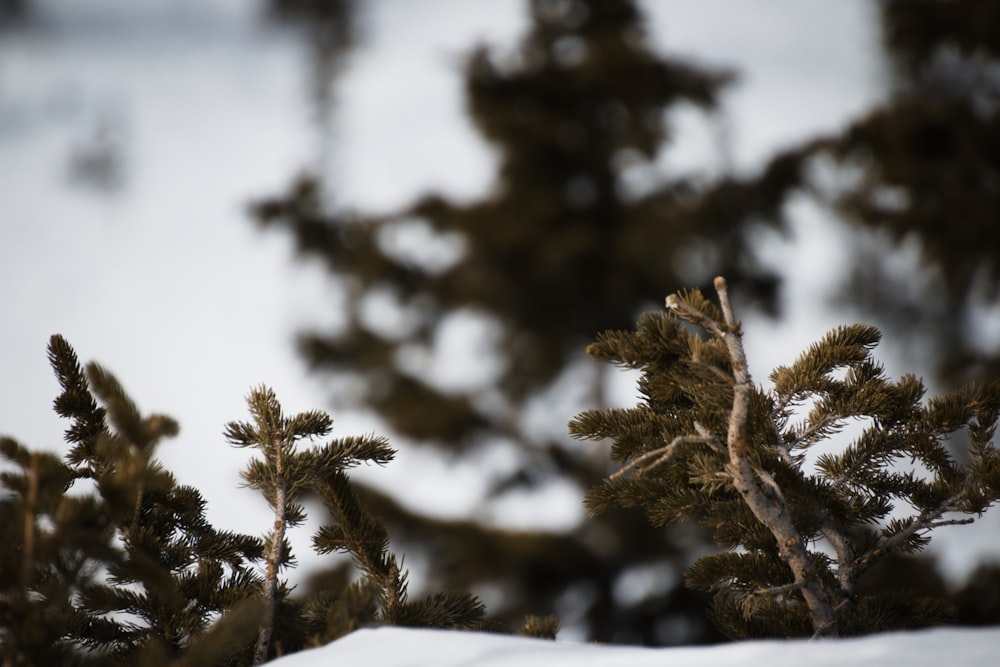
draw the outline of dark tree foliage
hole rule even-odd
[[[642,372],[639,388],[643,401],[635,408],[587,411],[569,425],[575,437],[614,440],[612,457],[624,466],[588,495],[589,509],[598,513],[613,505],[643,508],[652,523],[699,522],[714,529],[716,542],[726,551],[698,559],[685,573],[687,585],[715,593],[711,613],[722,630],[732,637],[838,636],[935,625],[951,618],[955,612],[945,599],[917,597],[909,584],[893,592],[864,589],[874,567],[889,555],[920,551],[935,527],[970,522],[1000,499],[1000,452],[993,442],[1000,412],[1000,383],[968,387],[925,401],[923,383],[911,374],[891,382],[870,353],[881,337],[874,327],[859,324],[835,329],[789,364],[772,371],[769,389],[752,383],[743,349],[741,324],[734,316],[724,281],[716,279],[721,309],[695,291],[669,297],[667,313],[647,313],[640,318],[637,330],[606,332],[588,350],[594,356]],[[946,445],[963,438],[967,446],[966,463],[957,462]],[[860,429],[850,441],[840,433],[854,423]],[[696,325],[706,336],[697,335],[686,323]]]
[[[0,502],[0,621],[0,663],[11,666],[92,664],[79,658],[63,640],[67,633],[79,632],[86,625],[86,617],[74,606],[73,595],[81,588],[92,584],[95,570],[114,561],[115,552],[111,545],[113,531],[95,499],[69,497],[64,493],[74,478],[73,471],[56,456],[31,451],[9,438],[0,438],[0,454],[9,465],[0,475],[0,485],[6,493]],[[47,532],[38,528],[43,522],[52,525]]]
[[[585,489],[604,473],[603,463],[585,457],[561,437],[529,431],[520,417],[536,398],[571,373],[586,375],[592,399],[603,403],[604,379],[579,353],[601,329],[629,326],[652,294],[695,273],[706,279],[714,271],[730,272],[745,291],[768,303],[776,281],[745,252],[749,227],[732,227],[718,211],[738,199],[743,210],[770,210],[772,203],[737,182],[710,201],[700,199],[701,181],[691,176],[648,176],[672,132],[664,113],[684,106],[712,110],[730,74],[655,54],[646,43],[642,14],[633,0],[536,0],[530,3],[531,29],[514,52],[501,54],[480,47],[468,59],[464,70],[469,115],[500,160],[490,194],[468,204],[430,193],[396,214],[376,216],[326,209],[318,183],[302,179],[287,195],[257,204],[255,214],[264,224],[289,229],[303,252],[320,257],[350,297],[337,330],[309,332],[300,339],[303,355],[315,369],[351,378],[350,393],[416,445],[431,445],[449,453],[464,453],[502,442],[516,450],[521,463],[513,473],[494,480],[497,494],[560,478]],[[460,527],[421,517],[420,548],[450,555],[433,561],[438,578],[458,587],[495,585],[509,593],[503,602],[512,615],[553,610],[555,597],[569,595],[590,600],[586,621],[593,639],[656,642],[705,639],[698,629],[684,638],[659,635],[652,627],[672,613],[686,614],[668,590],[639,604],[616,601],[613,586],[628,569],[651,564],[668,551],[671,535],[647,529],[622,515],[567,535],[525,534],[514,543],[474,521]],[[413,361],[439,352],[443,325],[457,316],[481,317],[495,336],[487,355],[500,361],[493,381],[466,389],[444,388]],[[500,546],[494,558],[456,569],[445,564],[483,550],[487,545]],[[365,315],[376,302],[397,312],[399,324],[389,327]],[[406,531],[405,510],[385,508],[396,531]],[[550,562],[575,563],[566,569],[551,567]],[[412,245],[413,235],[430,241]]]
[[[241,617],[254,610],[243,601],[256,590],[250,569],[259,545],[253,538],[213,530],[204,519],[204,502],[196,489],[180,486],[156,462],[152,454],[158,439],[176,432],[176,423],[160,414],[143,418],[112,375],[93,363],[84,371],[66,340],[54,335],[49,345],[49,357],[63,391],[55,402],[56,412],[73,421],[65,436],[71,447],[64,463],[52,454],[33,452],[8,438],[2,439],[2,455],[15,466],[0,477],[5,493],[2,550],[4,562],[0,620],[0,653],[5,664],[169,664],[208,637],[214,638],[211,663],[191,659],[183,664],[232,664],[239,626],[216,619],[231,608]],[[73,486],[89,482],[95,493],[82,493]]]
[[[265,540],[213,528],[205,518],[205,501],[196,489],[178,484],[154,456],[161,439],[177,434],[177,423],[164,415],[143,416],[113,375],[95,363],[82,368],[72,348],[61,336],[52,336],[48,355],[63,391],[55,401],[55,411],[72,422],[65,435],[70,448],[63,461],[53,454],[34,452],[9,438],[0,438],[0,455],[5,463],[0,480],[0,665],[55,665],[244,666],[329,641],[360,627],[382,624],[453,628],[499,629],[476,598],[466,593],[435,593],[418,600],[408,600],[406,578],[389,546],[386,527],[353,490],[345,471],[362,462],[387,463],[395,454],[383,438],[372,436],[339,438],[317,447],[298,450],[297,441],[328,435],[333,424],[328,414],[315,411],[285,417],[273,391],[261,386],[247,397],[253,422],[230,422],[224,435],[233,444],[258,448],[264,457],[252,460],[243,475],[249,486],[261,491],[276,514]],[[308,493],[318,493],[334,519],[313,540],[318,552],[345,551],[359,564],[364,576],[353,582],[343,580],[296,599],[279,573],[294,560],[284,531],[306,518],[300,500]],[[529,619],[522,632],[553,637],[558,624],[550,619]]]
[[[890,84],[885,101],[835,135],[819,137],[776,158],[768,170],[772,177],[742,182],[740,187],[779,201],[803,192],[813,196],[856,231],[856,254],[843,289],[843,304],[861,310],[901,341],[920,346],[921,353],[933,361],[942,380],[950,386],[979,377],[995,377],[1000,369],[1000,347],[995,340],[982,341],[975,318],[976,309],[995,308],[1000,300],[1000,227],[996,223],[1000,202],[1000,26],[1000,4],[978,0],[883,0],[880,4],[881,27]],[[918,266],[901,267],[884,259],[905,248],[916,251]],[[746,224],[755,214],[738,208],[730,210],[733,225]],[[779,173],[772,169],[776,164],[786,165]]]
[[[115,654],[129,659],[153,638],[168,655],[178,656],[215,616],[253,593],[260,584],[248,565],[262,553],[259,541],[252,537],[216,531],[204,517],[205,501],[195,488],[178,485],[153,457],[160,438],[177,433],[177,423],[159,414],[143,418],[113,375],[92,363],[87,367],[87,380],[95,396],[105,405],[110,427],[93,441],[94,456],[86,458],[124,550],[123,558],[109,568],[108,583],[91,585],[81,590],[81,605],[87,613],[104,621],[94,624],[95,636],[84,639],[87,645],[110,649]],[[129,620],[120,621],[103,615],[127,613]]]

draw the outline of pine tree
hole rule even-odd
[[[204,518],[204,500],[196,489],[179,485],[154,457],[157,441],[178,431],[171,418],[155,414],[144,418],[113,375],[95,363],[82,368],[72,347],[58,334],[50,340],[49,357],[63,390],[55,402],[56,413],[73,421],[65,436],[71,447],[63,463],[56,455],[34,452],[9,438],[0,438],[0,455],[11,464],[0,473],[2,515],[0,519],[0,660],[4,666],[46,664],[111,665],[142,664],[151,667],[241,667],[332,640],[358,628],[381,624],[500,630],[502,626],[486,619],[483,603],[468,593],[442,592],[412,602],[407,595],[407,575],[390,549],[386,527],[354,492],[345,471],[361,463],[385,464],[395,455],[385,439],[374,435],[334,439],[321,446],[299,450],[298,441],[328,435],[333,422],[325,412],[312,411],[286,417],[273,391],[263,386],[252,390],[247,399],[253,422],[229,422],[224,435],[232,445],[257,448],[264,457],[252,459],[243,474],[246,484],[262,493],[274,512],[273,527],[264,540],[214,529]],[[323,587],[298,600],[279,573],[295,562],[285,532],[306,519],[301,499],[318,494],[335,520],[315,535],[314,546],[319,553],[348,552],[364,574],[358,581]],[[554,618],[528,618],[522,633],[553,637],[559,625]],[[67,493],[76,483],[93,487],[91,492]],[[255,573],[260,560],[265,570],[263,578]]]
[[[341,328],[304,334],[301,351],[313,368],[351,379],[351,391],[412,446],[431,446],[449,458],[501,446],[511,449],[519,462],[514,470],[492,475],[491,498],[558,481],[584,489],[604,475],[603,463],[584,457],[561,435],[528,429],[520,419],[545,394],[572,377],[602,403],[606,380],[579,352],[602,329],[628,326],[657,288],[681,284],[683,256],[717,258],[719,265],[706,268],[738,275],[745,290],[764,301],[773,295],[775,280],[752,259],[745,230],[722,224],[714,203],[696,207],[702,186],[696,175],[653,175],[654,162],[672,133],[664,114],[682,104],[711,111],[730,74],[654,54],[645,40],[643,15],[632,0],[531,1],[531,28],[515,52],[503,54],[477,49],[464,69],[467,104],[474,123],[500,159],[492,192],[477,201],[457,203],[431,193],[395,214],[377,216],[327,209],[320,186],[313,180],[300,180],[288,195],[259,203],[255,210],[262,223],[290,229],[303,252],[319,255],[349,297]],[[447,522],[408,511],[397,499],[366,490],[368,501],[375,503],[408,548],[457,554],[452,560],[432,560],[434,576],[446,586],[462,589],[489,586],[508,591],[501,613],[509,619],[554,610],[556,597],[590,598],[584,621],[594,639],[659,643],[681,639],[658,635],[655,627],[664,616],[679,613],[701,618],[674,589],[639,603],[619,603],[614,584],[629,570],[664,558],[674,537],[649,529],[627,516],[608,517],[570,533],[503,532],[475,521]],[[495,339],[485,354],[499,361],[495,378],[483,385],[457,389],[439,385],[422,361],[439,353],[444,324],[465,317],[484,319]],[[374,321],[367,314],[373,304],[389,305],[399,326]],[[431,251],[405,241],[410,234],[430,238]],[[747,206],[767,207],[747,194]],[[651,178],[637,185],[634,178],[640,172]]]
[[[918,551],[928,543],[930,531],[939,526],[968,523],[1000,499],[1000,451],[992,442],[1000,413],[1000,383],[967,387],[925,402],[923,383],[912,374],[891,382],[871,354],[881,335],[870,325],[843,326],[829,333],[790,364],[773,370],[768,390],[753,383],[748,370],[740,322],[735,317],[724,279],[716,278],[719,307],[705,299],[699,291],[683,292],[667,298],[668,313],[644,314],[635,332],[606,332],[587,350],[596,357],[642,371],[639,387],[644,401],[635,408],[584,412],[569,425],[576,438],[614,439],[613,457],[624,466],[587,496],[591,511],[600,512],[612,505],[642,507],[655,525],[694,520],[714,528],[717,543],[727,551],[699,559],[685,573],[687,585],[714,592],[714,619],[729,636],[838,636],[931,625],[947,620],[951,608],[942,600],[915,599],[904,590],[884,595],[862,595],[858,588],[871,567],[890,554]],[[850,443],[837,450],[828,446],[852,422],[864,427]],[[967,463],[957,463],[947,446],[961,436],[967,443]]]

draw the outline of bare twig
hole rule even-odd
[[[668,308],[682,312],[692,319],[707,332],[719,338],[723,338],[723,333],[715,321],[688,304],[680,300],[677,296],[672,294],[666,298],[666,305]]]
[[[911,517],[907,526],[895,534],[868,550],[856,559],[856,568],[859,574],[863,573],[878,559],[896,550],[916,533],[922,530],[929,530],[939,526],[965,524],[974,522],[972,518],[938,521],[945,513],[961,509],[956,505],[964,493],[959,492],[946,500],[935,509],[926,511],[915,517]]]
[[[696,428],[700,431],[699,435],[676,436],[667,445],[648,452],[636,458],[608,477],[612,479],[618,478],[633,469],[637,469],[637,475],[647,471],[669,460],[679,445],[690,443],[702,443],[707,444],[717,451],[725,452],[724,447],[716,438],[706,431],[702,434],[703,427],[696,423]],[[651,463],[640,468],[641,464],[652,459],[656,459]]]
[[[706,443],[708,444],[717,452],[724,455],[728,453],[726,446],[722,443],[704,426],[699,421],[694,421],[693,426],[700,437],[704,438]]]
[[[970,517],[971,518],[945,520],[934,522],[927,525],[927,528],[931,529],[943,526],[952,525],[966,525],[974,523],[974,519]]]
[[[797,464],[791,453],[791,447],[786,443],[784,441],[780,430],[772,418],[772,424],[774,425],[775,445],[772,449],[776,452],[781,460],[787,465],[794,468]]]
[[[774,597],[796,591],[801,589],[803,585],[799,582],[793,582],[784,585],[766,588],[759,588],[754,591],[754,595],[765,595]]]

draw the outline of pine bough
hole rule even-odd
[[[935,624],[947,619],[949,608],[943,601],[913,598],[904,591],[893,595],[859,595],[859,584],[872,565],[888,554],[921,550],[937,526],[969,523],[1000,498],[1000,452],[991,441],[997,426],[1000,384],[966,388],[925,402],[923,383],[911,374],[890,382],[870,353],[881,337],[874,327],[859,324],[835,328],[790,365],[773,370],[770,389],[753,384],[748,370],[740,322],[735,318],[724,279],[717,278],[718,307],[693,290],[668,297],[667,312],[643,314],[635,332],[606,332],[587,350],[591,355],[641,372],[642,403],[633,408],[586,411],[569,424],[575,438],[613,439],[612,456],[623,467],[587,495],[588,508],[594,514],[614,505],[643,508],[655,525],[694,520],[713,528],[722,552],[699,559],[684,573],[688,586],[716,593],[711,611],[722,630],[735,637],[811,635],[829,637]],[[848,445],[834,452],[829,441],[853,422],[861,432]],[[966,447],[963,463],[956,460],[948,448],[960,440]]]

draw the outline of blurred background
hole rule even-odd
[[[44,356],[49,335],[62,332],[81,356],[111,368],[143,409],[177,417],[182,433],[158,452],[180,481],[201,488],[216,527],[263,534],[269,522],[264,503],[238,483],[248,453],[227,447],[221,435],[225,422],[245,418],[244,395],[257,383],[272,385],[288,412],[327,408],[340,436],[372,431],[389,435],[400,456],[384,469],[357,471],[369,502],[386,516],[415,588],[460,588],[479,594],[496,616],[514,622],[526,613],[559,613],[566,638],[654,644],[716,641],[700,596],[682,588],[682,568],[712,543],[697,527],[649,528],[635,511],[587,519],[582,492],[611,471],[606,446],[569,441],[565,423],[582,409],[635,403],[635,375],[587,361],[583,348],[604,328],[627,328],[672,291],[727,275],[744,321],[751,370],[758,383],[837,323],[869,320],[887,334],[877,354],[892,375],[916,372],[935,393],[1000,373],[1000,5],[987,1],[621,0],[0,0],[0,430],[33,447],[63,451],[62,424],[50,408],[58,388]],[[964,623],[1000,622],[1000,518],[995,511],[973,526],[940,528],[928,553],[873,573],[870,586],[905,586],[951,596]],[[345,563],[310,556],[307,527],[292,538],[301,567],[289,576],[304,588],[349,575]]]

